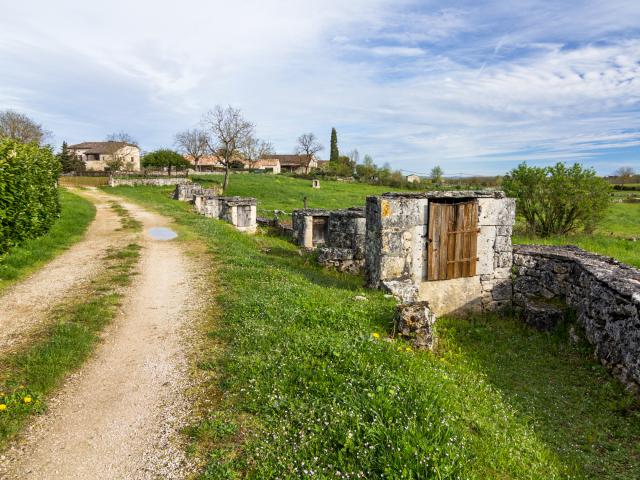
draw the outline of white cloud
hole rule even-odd
[[[238,105],[256,123],[260,134],[272,140],[278,149],[292,151],[297,136],[307,130],[328,138],[330,127],[337,127],[342,148],[370,152],[379,163],[390,161],[395,166],[421,172],[438,163],[482,174],[488,157],[500,163],[525,159],[583,158],[597,163],[596,153],[612,148],[637,146],[640,138],[640,32],[640,8],[636,2],[586,3],[581,9],[539,2],[521,3],[518,13],[498,3],[454,9],[407,1],[365,0],[205,2],[190,0],[174,3],[113,1],[106,6],[69,0],[60,2],[14,3],[7,5],[0,20],[0,105],[26,111],[54,130],[59,141],[101,138],[112,130],[128,130],[148,148],[170,144],[174,132],[196,123],[204,112],[217,103]]]

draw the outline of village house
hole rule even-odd
[[[242,164],[242,168],[247,169],[259,170],[268,173],[279,174],[281,171],[280,163],[278,159],[261,159],[254,162],[250,162],[243,159],[239,158],[233,161],[238,164]],[[191,156],[185,154],[185,158],[192,164],[194,170],[199,172],[216,171],[223,171],[225,167],[221,161],[220,157],[216,155],[210,155],[200,158],[196,165],[196,163]]]
[[[283,173],[288,173],[305,174],[309,173],[311,169],[318,168],[318,160],[314,157],[309,161],[305,155],[291,154],[272,154],[263,156],[263,160],[278,160],[280,165],[280,171]]]
[[[140,150],[138,146],[126,142],[110,141],[104,141],[102,142],[85,142],[68,146],[69,150],[72,155],[84,162],[88,171],[103,171],[111,169],[117,163],[122,163],[116,167],[121,170],[136,171],[140,171]]]
[[[420,183],[421,181],[421,177],[415,174],[411,174],[407,176],[406,179],[408,183]]]

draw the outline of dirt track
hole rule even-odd
[[[184,393],[188,385],[187,344],[196,311],[195,291],[199,283],[195,270],[176,241],[155,241],[145,233],[139,243],[143,245],[138,275],[134,277],[120,314],[105,332],[105,339],[85,366],[69,380],[56,397],[50,401],[48,413],[37,419],[32,426],[5,455],[7,459],[0,467],[0,478],[67,479],[116,479],[183,478],[191,469],[179,443],[178,430],[184,423],[190,405]],[[168,225],[167,219],[131,205],[124,204],[135,218],[143,222],[145,232],[151,227]],[[95,222],[111,222],[109,218],[101,216]]]
[[[25,338],[27,333],[46,321],[51,308],[76,292],[100,271],[102,258],[109,247],[122,243],[125,234],[118,231],[120,224],[119,217],[108,203],[111,198],[96,191],[80,192],[96,206],[96,217],[81,240],[25,280],[10,288],[0,296],[0,354],[15,347]]]

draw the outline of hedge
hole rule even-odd
[[[60,213],[60,205],[58,196],[57,181],[60,170],[60,164],[50,147],[41,147],[34,143],[24,144],[9,139],[0,141],[0,256],[11,247],[26,239],[39,236],[47,232]]]

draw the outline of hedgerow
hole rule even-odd
[[[2,140],[0,144],[0,255],[13,246],[26,239],[36,237],[46,233],[60,213],[60,205],[58,196],[57,181],[60,170],[60,165],[50,147],[40,147],[34,143],[24,144],[11,140]]]

